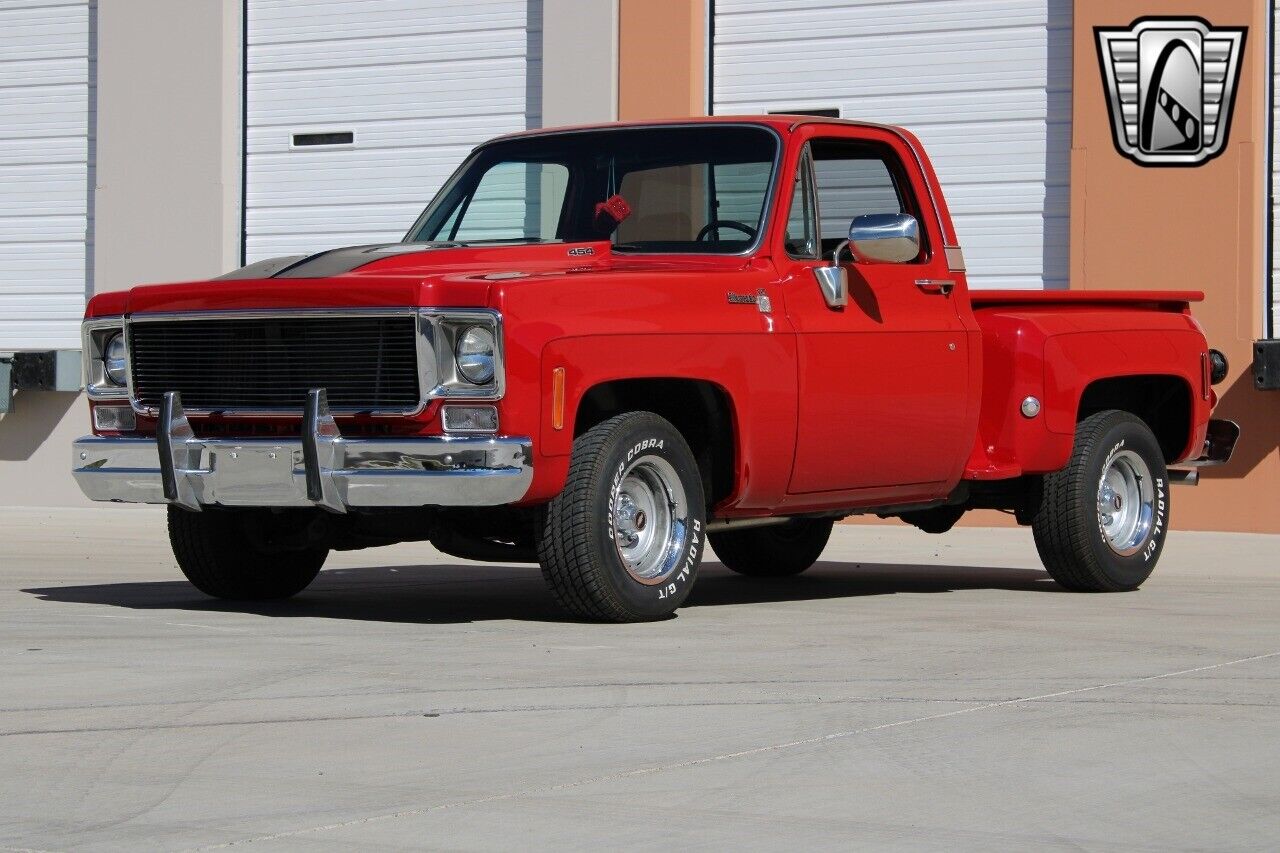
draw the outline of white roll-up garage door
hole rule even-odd
[[[1271,252],[1271,272],[1269,284],[1270,309],[1270,322],[1263,333],[1272,338],[1280,338],[1280,142],[1276,139],[1280,129],[1280,95],[1276,92],[1280,83],[1280,63],[1276,52],[1280,45],[1280,5],[1272,1],[1271,61],[1272,65],[1271,122],[1270,144],[1271,150]]]
[[[64,349],[80,348],[79,326],[91,280],[92,115],[91,6],[87,0],[8,0],[0,6],[0,164],[0,351]]]
[[[541,0],[249,0],[247,9],[246,174],[246,260],[400,239],[430,198],[475,144],[496,135],[540,125]]]
[[[1070,0],[919,0],[901,3],[878,0],[713,0],[713,110],[717,115],[838,107],[841,117],[904,125],[916,133],[927,148],[944,187],[974,286],[990,288],[1059,288],[1067,286],[1072,12]]]

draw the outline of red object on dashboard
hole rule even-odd
[[[606,236],[613,233],[616,228],[632,214],[632,208],[620,194],[614,194],[609,199],[596,205],[595,210],[594,224],[598,232]]]

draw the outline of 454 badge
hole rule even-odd
[[[1115,145],[1122,155],[1143,166],[1197,166],[1221,154],[1227,142],[1247,30],[1243,27],[1214,27],[1201,18],[1144,17],[1125,28],[1097,27],[1095,34]]]

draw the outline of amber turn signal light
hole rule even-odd
[[[564,426],[565,386],[565,370],[562,366],[553,370],[552,377],[552,425],[555,430],[562,430]]]

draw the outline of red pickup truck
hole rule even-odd
[[[837,519],[868,512],[941,534],[971,508],[1005,509],[1031,528],[1045,568],[1069,590],[1134,590],[1156,566],[1169,525],[1170,484],[1195,481],[1195,466],[1225,462],[1239,433],[1233,423],[1209,419],[1226,366],[1189,312],[1196,292],[971,291],[944,195],[918,139],[900,128],[793,115],[707,119],[525,132],[477,147],[400,242],[261,261],[212,281],[142,286],[92,298],[83,330],[93,434],[74,443],[74,477],[92,499],[169,504],[169,534],[179,567],[202,592],[234,600],[292,596],[313,581],[329,551],[425,539],[447,554],[477,560],[538,562],[557,601],[578,617],[617,622],[669,616],[687,598],[709,542],[724,565],[744,575],[776,577],[801,573],[818,559]]]

